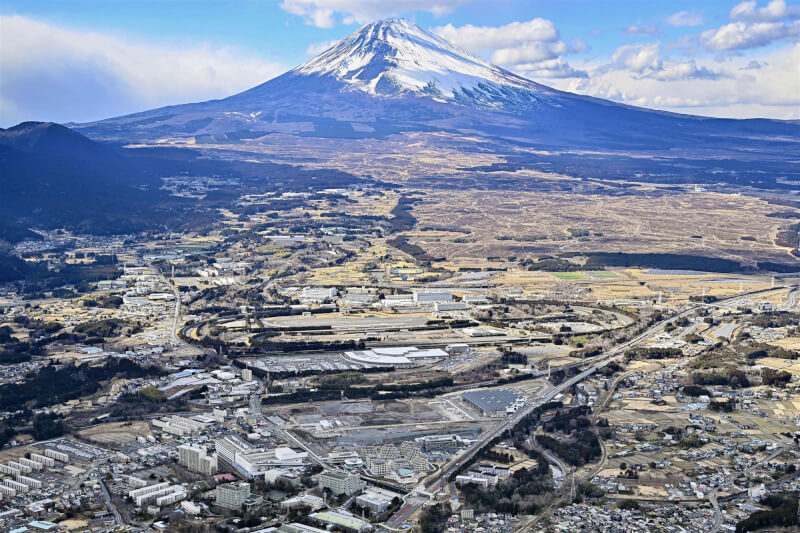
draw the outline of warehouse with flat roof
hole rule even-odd
[[[498,417],[505,416],[514,412],[525,404],[525,399],[513,391],[505,389],[497,389],[495,390],[487,390],[469,391],[462,393],[461,398],[469,407],[478,412],[483,416],[492,417]]]

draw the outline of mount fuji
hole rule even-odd
[[[427,133],[434,143],[446,138],[474,139],[480,150],[508,154],[534,150],[549,153],[591,153],[639,158],[646,156],[701,160],[716,168],[722,160],[769,162],[779,172],[800,157],[800,123],[761,119],[738,120],[701,117],[645,109],[552,89],[491,64],[404,19],[389,19],[368,24],[309,61],[265,83],[225,99],[167,107],[72,127],[94,139],[144,143],[188,142],[196,146],[224,144],[233,150],[237,144],[278,143],[287,135],[309,139],[372,139],[379,141],[414,132]]]

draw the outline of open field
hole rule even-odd
[[[789,350],[800,350],[800,337],[788,337],[778,340],[770,342],[769,344],[783,348]]]
[[[559,279],[587,279],[582,273],[578,272],[553,272],[550,274]]]
[[[505,257],[512,256],[525,257],[564,252],[588,252],[592,251],[690,254],[719,257],[748,263],[767,260],[786,262],[791,259],[786,250],[775,246],[772,240],[785,221],[765,216],[776,209],[761,199],[708,192],[674,191],[649,187],[628,188],[625,195],[573,194],[552,191],[518,192],[455,190],[428,193],[422,203],[414,205],[413,213],[421,227],[438,224],[445,213],[448,224],[471,231],[458,242],[424,231],[408,232],[410,239],[435,257],[470,258],[493,256]]]
[[[701,272],[663,271],[652,269],[623,269],[604,271],[604,275],[599,275],[595,272],[557,272],[529,271],[513,269],[489,275],[488,279],[499,290],[520,290],[530,296],[545,296],[557,294],[582,294],[595,300],[646,299],[658,299],[660,294],[664,303],[686,301],[692,296],[706,295],[721,298],[733,296],[742,292],[761,290],[769,288],[772,281],[770,276],[730,275]],[[782,305],[786,304],[788,291],[776,291],[758,296],[757,301]]]
[[[372,279],[367,269],[372,264],[371,268],[386,267],[380,260],[391,251],[383,240],[377,240],[364,250],[358,252],[357,257],[353,260],[344,262],[343,264],[329,267],[322,267],[314,269],[308,281],[317,284],[338,284],[359,285],[371,283]]]
[[[791,373],[795,375],[800,375],[800,361],[770,357],[757,360],[759,364],[766,367]]]
[[[124,422],[103,424],[94,426],[89,429],[81,431],[78,434],[81,438],[94,443],[102,445],[119,446],[127,444],[133,441],[139,436],[146,436],[151,434],[149,426],[145,421],[136,421],[134,422]]]

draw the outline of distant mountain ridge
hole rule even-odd
[[[357,177],[338,171],[310,171],[287,165],[242,162],[201,157],[198,152],[183,148],[156,147],[131,150],[92,140],[60,124],[41,122],[27,122],[0,131],[0,244],[40,238],[27,228],[48,229],[65,228],[79,233],[100,234],[118,234],[199,226],[215,218],[218,207],[228,201],[228,195],[239,193],[241,189],[209,191],[202,199],[191,199],[175,196],[162,187],[162,178],[173,176],[206,176],[219,175],[242,180],[237,187],[269,191],[278,184],[286,190],[305,190],[309,183],[333,187],[364,182]]]
[[[0,131],[0,212],[5,220],[0,223],[11,237],[7,240],[18,240],[20,226],[33,226],[53,228],[64,227],[87,233],[120,233],[140,231],[153,226],[158,220],[154,208],[161,195],[155,190],[160,184],[160,180],[135,158],[128,157],[125,152],[92,140],[59,124],[43,122],[26,122]]]
[[[0,128],[0,144],[27,152],[35,152],[53,155],[83,158],[112,157],[112,150],[62,125],[51,122],[38,122],[28,121],[6,129]]]

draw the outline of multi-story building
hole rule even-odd
[[[375,456],[366,456],[366,465],[368,470],[374,475],[386,475],[390,473],[392,469],[390,463],[386,460],[382,458]]]
[[[49,457],[35,453],[31,453],[30,458],[31,460],[39,463],[46,467],[52,467],[56,464],[54,458]]]
[[[298,452],[287,447],[278,447],[270,450],[260,444],[253,444],[246,441],[234,434],[230,434],[215,440],[215,446],[218,458],[236,470],[248,479],[262,475],[265,471],[275,468],[295,468],[302,467],[307,460],[308,452]]]
[[[186,497],[186,492],[185,488],[179,485],[173,485],[166,482],[130,491],[129,494],[137,506],[140,507],[147,505],[155,504],[159,506],[172,504]]]
[[[458,435],[430,435],[416,438],[415,441],[420,448],[425,452],[429,452],[443,450],[445,451],[458,449],[462,447],[466,444]]]
[[[215,474],[217,470],[217,460],[215,456],[207,455],[206,448],[183,445],[178,448],[179,454],[179,464],[186,467],[189,471],[199,473],[208,476]]]
[[[22,492],[22,493],[27,492],[31,489],[28,485],[9,479],[5,479],[1,481],[5,486],[14,490],[19,493]]]
[[[329,489],[331,493],[337,496],[344,494],[348,496],[361,492],[366,487],[366,483],[357,475],[344,473],[333,471],[326,471],[319,475],[319,483],[320,487]]]
[[[26,466],[38,471],[43,469],[44,465],[40,462],[23,457],[18,459],[19,463]]]
[[[44,455],[49,458],[65,463],[69,462],[69,455],[65,453],[54,450],[48,448],[44,450]]]
[[[22,483],[34,489],[40,489],[42,485],[41,481],[36,479],[25,476],[19,475],[16,479],[17,482]]]
[[[204,430],[209,425],[206,421],[197,420],[198,417],[190,418],[174,415],[158,419],[152,420],[152,424],[157,427],[161,428],[162,431],[181,437],[187,434],[194,434]]]
[[[218,506],[233,510],[240,510],[244,504],[248,496],[250,496],[250,484],[246,482],[239,482],[220,485],[216,488],[216,503]]]

